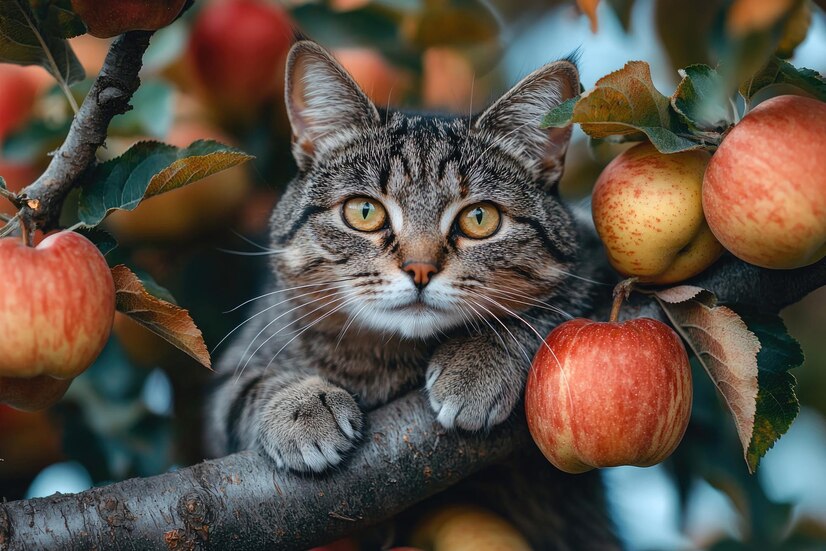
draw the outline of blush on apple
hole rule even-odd
[[[525,404],[528,425],[534,440],[546,458],[558,468],[569,473],[580,473],[596,468],[624,465],[649,466],[661,462],[671,454],[680,442],[687,426],[691,410],[692,388],[690,368],[686,350],[676,333],[666,325],[653,319],[641,318],[627,321],[602,323],[584,319],[576,319],[563,323],[550,333],[534,358],[526,387]]]
[[[826,103],[799,96],[779,96],[761,103],[747,114],[726,136],[710,162],[703,184],[703,205],[711,230],[724,247],[742,260],[765,268],[790,269],[809,265],[826,256],[826,137]]]
[[[0,238],[0,265],[2,269],[2,284],[0,288],[0,377],[30,378],[45,375],[58,379],[71,379],[90,366],[103,349],[112,328],[115,308],[115,290],[110,270],[99,250],[86,238],[75,232],[65,231],[48,236],[35,248],[25,246],[18,238]]]

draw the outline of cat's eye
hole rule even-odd
[[[386,209],[380,203],[373,199],[365,197],[356,197],[348,200],[344,203],[342,215],[346,223],[355,230],[370,232],[376,231],[384,227],[387,217]]]
[[[496,206],[487,202],[481,202],[469,206],[462,210],[457,219],[457,224],[462,233],[468,237],[475,239],[483,239],[491,236],[499,229],[501,218],[500,212]]]

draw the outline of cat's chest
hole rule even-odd
[[[305,350],[323,376],[354,394],[365,409],[371,409],[387,402],[403,393],[423,385],[425,373],[435,344],[363,334],[343,341],[329,340],[318,334],[304,343]]]

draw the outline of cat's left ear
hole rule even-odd
[[[554,189],[563,173],[565,156],[572,131],[571,127],[541,129],[540,124],[544,116],[553,108],[579,93],[579,75],[576,66],[571,61],[558,61],[540,68],[527,76],[491,106],[477,119],[476,128],[480,131],[492,134],[492,138],[498,145],[529,164],[548,190]]]

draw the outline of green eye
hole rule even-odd
[[[475,239],[483,239],[491,236],[499,229],[501,216],[497,207],[491,203],[483,202],[471,205],[462,210],[457,219],[457,223],[460,230],[468,237]]]
[[[387,217],[385,208],[378,202],[373,199],[365,197],[358,197],[347,200],[344,204],[342,215],[346,223],[351,227],[359,231],[370,232],[378,230],[384,226]]]

